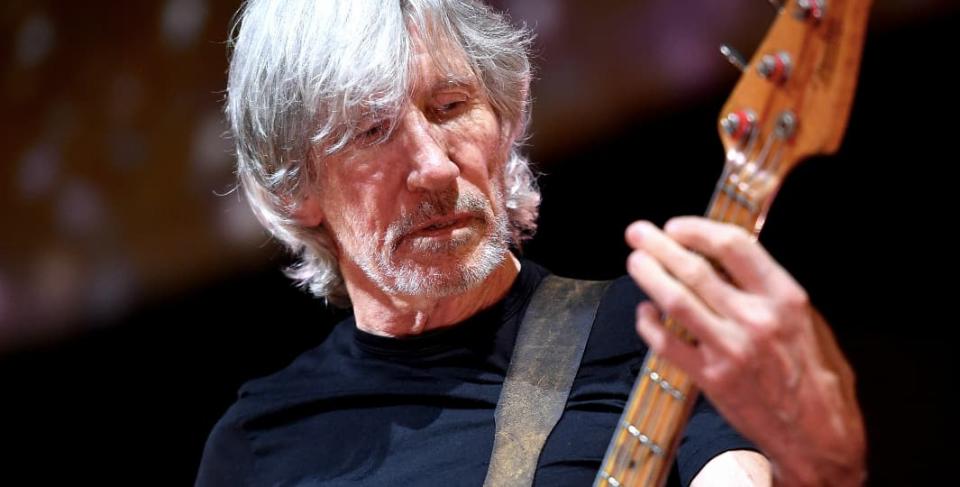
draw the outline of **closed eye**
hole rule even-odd
[[[441,105],[437,110],[440,112],[449,112],[454,110],[458,108],[466,102],[463,100],[455,101]]]
[[[376,143],[382,140],[389,134],[390,124],[387,120],[375,121],[372,125],[361,129],[354,137],[354,141],[367,145]]]
[[[433,109],[434,116],[441,121],[453,118],[465,111],[468,106],[468,99],[463,98],[449,101],[435,105]]]

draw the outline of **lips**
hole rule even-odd
[[[388,228],[384,242],[392,252],[396,252],[404,245],[411,245],[415,247],[443,245],[451,245],[455,242],[464,243],[471,238],[468,230],[475,227],[479,228],[487,225],[486,218],[482,208],[478,211],[473,208],[465,208],[442,213],[433,211],[415,212],[431,215],[426,218],[414,219],[407,217]],[[430,211],[434,208],[425,208]]]
[[[419,234],[430,233],[444,230],[453,227],[457,227],[465,225],[470,219],[475,218],[471,215],[466,213],[458,214],[433,218],[415,228],[410,234]]]

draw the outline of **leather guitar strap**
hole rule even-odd
[[[484,487],[527,486],[532,485],[541,450],[547,438],[562,415],[574,379],[578,371],[601,297],[610,281],[585,281],[552,276],[543,279],[533,296],[519,328],[517,339],[495,412],[495,439]]]

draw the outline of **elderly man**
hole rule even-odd
[[[526,159],[517,151],[528,117],[529,35],[486,6],[463,0],[306,1],[251,1],[240,15],[230,70],[227,111],[236,143],[240,183],[260,221],[299,258],[288,274],[317,296],[354,311],[324,342],[275,375],[249,382],[207,440],[198,485],[377,485],[396,484],[479,485],[488,477],[495,434],[495,410],[532,294],[548,272],[510,252],[534,232],[539,195]],[[773,478],[785,484],[857,483],[863,476],[863,433],[849,369],[797,284],[741,230],[696,218],[672,220],[665,232],[641,221],[628,228],[627,240],[636,250],[628,262],[629,277],[612,282],[602,293],[561,415],[538,453],[534,481],[539,485],[583,485],[592,483],[648,346],[687,370],[727,419],[753,442],[743,439],[707,401],[697,403],[678,451],[673,480],[685,484],[764,485]],[[637,284],[700,339],[695,346],[678,340],[662,328],[655,305],[647,301]],[[687,247],[716,260],[732,279],[724,280]]]

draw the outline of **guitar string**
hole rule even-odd
[[[762,223],[761,219],[765,217],[765,208],[761,207],[756,197],[751,196],[751,191],[744,191],[744,187],[737,184],[730,186],[734,191],[729,192],[733,195],[722,193],[723,185],[729,183],[729,176],[734,175],[733,169],[738,168],[737,159],[728,159],[725,168],[726,172],[718,184],[711,201],[710,208],[706,215],[717,221],[724,221],[732,223],[746,229],[755,235],[759,234]],[[736,174],[737,178],[736,183],[746,182],[746,189],[750,189],[750,184],[757,174],[761,174],[768,178],[778,178],[776,172],[779,168],[784,149],[784,141],[780,139],[773,159],[772,167],[763,172],[757,171],[746,178],[743,178],[743,174]],[[642,380],[647,386],[643,392],[643,396],[656,395],[663,395],[661,388],[650,386],[651,381],[649,377],[644,377]],[[666,375],[668,369],[672,370],[675,367],[664,361],[663,364],[658,365],[660,370]],[[763,151],[763,157],[757,158],[760,160],[761,166],[767,162],[769,150]],[[740,194],[747,202],[752,203],[753,208],[751,212],[750,205],[745,205],[734,196]],[[620,428],[621,432],[620,436],[630,440],[621,424]],[[651,364],[657,364],[658,357],[651,353]],[[772,136],[768,135],[764,145],[769,148]],[[620,485],[626,487],[628,486],[633,487],[632,483],[621,482]],[[650,410],[646,408],[638,408],[637,412],[642,413]],[[761,187],[762,190],[770,189],[773,185],[769,184],[765,187]],[[765,181],[761,180],[761,182],[775,183],[778,181]],[[620,461],[613,461],[615,468]],[[681,381],[674,380],[678,386]],[[657,458],[653,458],[654,463],[657,463]],[[622,450],[622,443],[621,446],[618,450]],[[748,145],[749,150],[753,148]],[[749,154],[751,150],[745,152]],[[689,381],[689,376],[685,378]],[[674,427],[679,429],[679,425]],[[609,482],[604,482],[608,486]],[[632,419],[629,423],[633,424]],[[803,52],[807,49],[801,49]],[[676,410],[680,408],[672,408]],[[666,463],[662,461],[658,463]],[[669,430],[673,428],[666,428]]]
[[[639,439],[633,437],[628,449],[631,462],[621,474],[624,479],[624,485],[635,485],[637,476],[645,469],[657,461],[653,455],[649,444],[643,445]],[[651,441],[654,439],[651,433],[651,423],[659,420],[660,412],[665,395],[662,391],[647,375],[644,379],[651,383],[649,393],[652,397],[650,407],[643,411],[643,415],[638,423],[632,423],[643,435]],[[661,367],[658,362],[657,368]]]
[[[706,216],[714,220],[736,224],[754,234],[759,233],[757,216],[763,211],[757,198],[752,195],[751,186],[757,179],[776,177],[783,152],[783,140],[768,132],[756,160],[750,161],[746,156],[752,153],[758,139],[756,130],[752,132],[743,151],[734,151],[733,156],[727,158],[723,174],[716,187]],[[642,397],[634,413],[642,414],[641,422],[644,428],[639,428],[635,414],[627,414],[627,423],[633,425],[659,445],[666,444],[662,431],[669,438],[679,433],[681,414],[685,407],[667,407],[668,416],[664,422],[657,407],[649,407],[652,400],[654,406],[659,406],[660,398],[671,397],[661,387],[651,386],[652,380],[647,376],[641,379],[646,385],[641,392]],[[621,486],[633,486],[634,477],[639,474],[637,466],[648,467],[642,486],[658,479],[658,470],[665,465],[665,460],[653,455],[650,448],[644,447],[640,455],[649,459],[645,463],[637,458],[636,449],[642,445],[627,432],[625,425],[619,425],[620,445],[608,473],[619,480]],[[650,370],[657,370],[673,386],[686,391],[685,382],[690,380],[686,373],[665,361],[660,365],[657,355],[651,353]],[[777,147],[770,167],[765,167],[770,160],[769,155],[775,143]],[[623,443],[630,442],[627,458],[623,458]],[[650,429],[651,418],[654,423]]]
[[[668,433],[673,419],[678,409],[684,409],[674,403],[675,399],[664,390],[661,387],[659,392],[668,403],[664,414],[658,413],[654,424],[648,433],[652,440],[663,448],[668,446],[664,444],[663,438],[665,433]],[[641,472],[641,476],[642,482],[638,485],[648,485],[656,480],[665,460],[661,454],[655,457],[645,466],[646,472]],[[671,371],[672,368],[668,362],[663,362],[658,373],[660,373],[663,379],[672,378]]]
[[[619,479],[623,479],[622,485],[627,485],[629,471],[634,468],[629,465],[642,465],[643,463],[636,453],[636,447],[640,444],[639,440],[630,433],[627,425],[632,425],[645,435],[646,423],[650,416],[650,411],[654,409],[659,398],[656,393],[655,385],[645,374],[641,379],[643,385],[641,403],[626,416],[626,425],[619,425],[623,432],[625,445],[621,449],[620,454],[614,467],[613,475]],[[651,353],[649,361],[645,361],[643,370],[647,369],[659,368],[659,356]]]
[[[683,405],[665,408],[668,414],[666,418],[659,414],[662,398],[671,397],[660,387],[651,386],[649,371],[656,371],[675,387],[683,385],[676,377],[680,375],[688,379],[683,372],[673,373],[674,367],[666,362],[660,364],[657,356],[653,355],[649,365],[644,369],[645,375],[641,380],[645,382],[639,406],[635,412],[642,415],[639,422],[634,414],[627,414],[627,423],[636,426],[640,432],[659,445],[666,442],[662,439],[680,427],[675,424]],[[750,221],[743,223],[739,221],[745,206],[722,190],[724,185],[730,185],[733,194],[741,193],[743,189],[742,183],[749,185],[764,169],[773,138],[767,135],[757,161],[738,164],[736,159],[728,162],[708,211],[708,216],[718,221],[725,221],[747,227]],[[608,474],[619,480],[621,485],[637,485],[635,481],[638,474],[643,480],[642,485],[648,485],[651,480],[656,481],[658,471],[666,461],[652,455],[652,451],[626,431],[627,425],[620,425],[620,447]],[[752,134],[748,147],[755,144],[756,136]],[[740,152],[736,155],[742,159],[744,153]],[[622,447],[628,441],[629,447]],[[637,448],[642,448],[638,456]],[[721,208],[722,212],[713,211]]]
[[[685,408],[683,404],[678,407],[669,407],[676,398],[659,386],[649,386],[653,382],[647,374],[641,379],[647,386],[652,387],[641,402],[649,402],[649,395],[656,395],[657,405],[662,406],[666,400],[666,414],[660,414],[661,407],[636,408],[644,416],[640,421],[628,414],[627,422],[635,426],[642,425],[637,429],[662,448],[672,446],[665,443],[671,437],[670,432],[679,428],[678,422],[682,419],[681,414]],[[666,464],[666,459],[662,456],[653,456],[649,448],[642,446],[632,435],[626,438],[630,443],[630,448],[620,448],[621,454],[609,473],[624,485],[646,485],[657,480]],[[690,398],[689,378],[682,370],[665,361],[661,362],[659,356],[653,355],[645,370],[656,371],[665,382]],[[628,462],[625,463],[622,454],[629,450],[634,461],[633,466]],[[683,330],[672,321],[668,324],[677,331]],[[637,475],[642,479],[643,484],[636,484]],[[642,461],[641,457],[646,457],[650,461]],[[642,448],[638,456],[636,452],[638,448]]]

